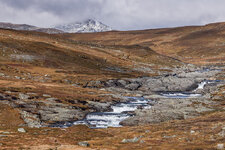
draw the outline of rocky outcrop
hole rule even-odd
[[[33,127],[37,128],[45,126],[48,126],[58,122],[62,122],[73,121],[83,119],[88,112],[93,111],[105,111],[109,110],[111,103],[104,103],[89,101],[85,104],[88,109],[89,107],[89,111],[85,110],[82,110],[82,109],[78,107],[70,106],[69,104],[65,104],[61,103],[59,99],[55,98],[48,94],[39,95],[39,96],[35,93],[20,93],[19,92],[17,96],[11,96],[7,94],[6,94],[1,93],[0,96],[1,101],[0,102],[8,104],[15,108],[18,108],[20,111],[21,117],[24,121],[28,127]],[[11,94],[15,94],[14,92],[6,91]],[[73,101],[78,103],[78,100]],[[43,99],[41,100],[36,100],[38,99]]]
[[[156,79],[158,78],[151,78],[147,79],[139,90],[146,91],[151,91],[155,92],[160,91],[189,91],[194,89],[197,88],[198,85],[197,85],[199,81],[195,79],[191,78],[180,78],[172,76],[167,76],[169,77],[163,77]]]
[[[153,123],[157,123],[178,119],[178,120],[183,119],[185,119],[195,117],[200,115],[203,113],[223,109],[223,108],[218,107],[219,102],[218,100],[214,101],[212,100],[219,96],[214,97],[210,94],[213,94],[220,86],[225,85],[225,82],[221,81],[222,82],[206,85],[206,86],[202,91],[202,95],[201,97],[193,98],[195,97],[189,98],[166,98],[162,96],[157,97],[153,95],[149,96],[145,96],[146,98],[155,99],[156,103],[150,108],[152,109],[147,109],[143,110],[139,109],[135,111],[135,116],[129,118],[121,122],[120,124],[126,126],[141,125]],[[217,99],[221,100],[225,97],[220,97]]]
[[[136,125],[140,125],[152,123],[158,123],[172,120],[176,119],[178,120],[185,119],[197,116],[204,112],[211,111],[214,109],[209,107],[208,107],[202,104],[212,104],[214,103],[204,98],[199,98],[197,99],[191,99],[193,100],[187,99],[160,99],[160,101],[149,109],[135,111],[135,116],[127,119],[121,122],[121,125],[130,126]],[[196,103],[196,105],[191,106],[193,105],[191,104]]]

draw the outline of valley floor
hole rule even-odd
[[[39,150],[59,149],[63,150],[78,149],[122,149],[126,150],[169,149],[185,150],[194,149],[224,149],[225,141],[225,90],[224,45],[220,39],[214,37],[222,37],[224,33],[220,24],[214,24],[201,27],[189,27],[140,31],[118,32],[114,31],[110,32],[89,34],[58,34],[52,35],[36,32],[6,30],[0,29],[0,149],[35,149]],[[126,112],[119,112],[120,116],[124,114],[132,116],[123,120],[118,124],[124,127],[112,128],[114,127],[93,129],[89,128],[91,122],[96,121],[96,117],[83,125],[70,126],[73,122],[87,118],[88,114],[95,112],[117,112],[122,105],[128,107]],[[134,97],[145,101],[127,102],[127,97]],[[53,128],[54,125],[66,125],[70,124],[68,128]],[[112,105],[117,107],[112,109]],[[101,121],[105,121],[105,117]]]

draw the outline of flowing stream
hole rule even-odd
[[[111,107],[113,111],[111,112],[103,112],[89,113],[84,120],[78,121],[73,122],[73,125],[84,124],[90,127],[91,128],[98,128],[117,127],[121,127],[121,125],[119,123],[132,115],[127,112],[131,112],[134,111],[139,108],[137,107],[146,108],[151,108],[151,105],[148,103],[152,102],[152,101],[148,99],[144,99],[143,97],[127,97],[128,101],[125,103],[119,103],[115,105],[111,106]]]
[[[100,128],[117,127],[121,127],[120,122],[132,116],[132,112],[139,108],[143,109],[150,108],[151,108],[151,104],[153,101],[149,99],[146,99],[142,97],[124,97],[128,100],[125,102],[116,104],[111,106],[112,111],[110,112],[96,112],[87,114],[85,118],[82,120],[77,121],[73,122],[66,122],[62,124],[55,124],[51,127],[59,127],[63,128],[75,125],[86,125],[91,128]],[[160,95],[165,97],[166,98],[193,98],[200,97],[203,95],[194,93],[198,90],[199,90],[203,89],[206,84],[221,82],[218,80],[205,80],[200,83],[199,83],[197,88],[191,92],[166,92],[160,93]]]
[[[201,82],[197,85],[199,86],[194,90],[192,91],[194,92],[161,92],[160,95],[161,95],[168,98],[195,98],[203,96],[200,94],[193,93],[195,92],[199,90],[200,90],[204,89],[205,85],[210,84],[217,83],[221,81],[219,80],[205,80]]]

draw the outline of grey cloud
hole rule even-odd
[[[214,22],[225,21],[225,0],[0,0],[0,21],[4,21],[16,23],[25,23],[40,26],[50,26],[56,24],[77,21],[81,21],[88,18],[94,18],[116,29],[124,30],[139,29],[180,26],[187,25],[199,25]]]

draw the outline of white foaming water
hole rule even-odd
[[[139,107],[146,108],[150,108],[152,107],[148,104],[150,100],[145,99],[141,97],[140,98],[134,97],[128,97],[128,100],[130,100],[126,103],[120,103],[113,106],[111,106],[111,107],[113,111],[111,112],[105,112],[89,113],[84,120],[80,121],[77,121],[72,124],[76,125],[85,124],[89,126],[91,128],[98,128],[117,127],[121,127],[120,122],[126,119],[131,116],[127,112],[135,111]]]
[[[202,82],[198,84],[198,88],[196,89],[195,90],[195,91],[199,89],[204,89],[204,86],[209,82],[205,81],[202,81]]]
[[[131,106],[122,104],[120,105],[110,107],[112,108],[114,113],[121,113],[125,111],[135,111],[137,108],[137,106]]]
[[[202,81],[202,82],[198,84],[198,88],[197,88],[193,91],[197,91],[199,89],[204,89],[205,85],[213,83],[217,83],[222,81],[220,80],[206,80]]]
[[[139,99],[135,98],[129,98],[133,100],[131,101],[130,101],[127,103],[122,103],[115,105],[110,108],[112,108],[114,113],[119,113],[131,111],[135,111],[139,106],[140,108],[140,106],[144,108],[150,105],[147,103],[150,101],[142,98]]]
[[[200,97],[201,95],[202,94],[198,94],[184,93],[164,93],[161,95],[169,98],[191,98]]]
[[[129,115],[125,114],[117,113],[113,113],[107,112],[109,113],[105,112],[107,113],[96,113],[88,114],[86,118],[87,122],[88,120],[88,124],[90,127],[99,128],[116,127],[121,127],[121,125],[119,125],[120,122],[129,117]]]
[[[175,92],[168,92],[164,93],[161,93],[161,95],[169,98],[193,98],[200,97],[203,95],[199,94],[191,93]],[[194,92],[198,90],[199,89],[204,89],[205,85],[215,83],[221,82],[221,80],[205,80],[198,84],[198,87],[194,90],[193,90]]]

